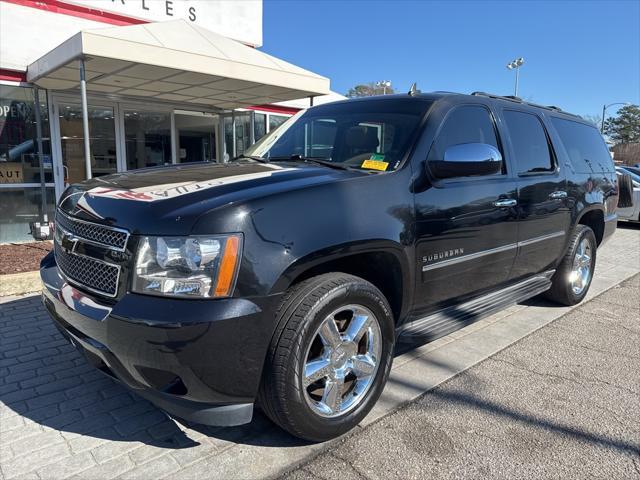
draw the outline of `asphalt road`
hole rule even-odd
[[[536,332],[436,388],[404,408],[349,437],[290,473],[287,479],[391,479],[395,478],[446,479],[494,479],[498,478],[557,479],[587,478],[624,479],[640,478],[640,275],[636,275]]]

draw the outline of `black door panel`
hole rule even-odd
[[[553,268],[556,261],[561,255],[566,243],[567,233],[570,227],[570,211],[567,206],[565,198],[554,198],[556,192],[564,192],[566,188],[566,182],[563,175],[559,174],[551,176],[529,178],[518,181],[518,234],[519,250],[512,274],[514,278],[522,277],[534,273]]]
[[[503,208],[494,206],[494,202],[500,198],[516,198],[514,182],[507,178],[495,179],[460,182],[456,185],[450,184],[443,188],[433,188],[416,195],[417,221],[416,227],[418,264],[420,281],[416,290],[416,306],[424,311],[443,302],[489,288],[507,280],[516,254],[517,230],[517,208]]]
[[[462,298],[493,287],[507,280],[517,252],[517,209],[515,205],[499,206],[498,201],[516,203],[517,193],[514,179],[509,176],[505,165],[502,174],[441,180],[431,178],[426,189],[415,192],[416,218],[416,230],[417,282],[415,295],[416,315],[420,315],[445,303]],[[428,162],[422,161],[416,164],[419,171],[424,172],[429,162],[442,160],[451,146],[478,143],[489,145],[500,151],[501,145],[493,116],[486,104],[459,105],[441,114],[443,119],[427,156]]]
[[[518,193],[518,255],[512,271],[512,278],[519,278],[553,268],[563,251],[571,221],[570,210],[567,205],[567,190],[565,174],[560,168],[542,117],[530,112],[505,109],[502,113],[508,136],[509,151],[518,175],[517,183]]]

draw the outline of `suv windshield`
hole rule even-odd
[[[422,118],[431,104],[424,101],[401,101],[387,100],[342,102],[315,107],[297,114],[246,151],[243,156],[267,159],[271,161],[304,160],[315,160],[334,163],[343,167],[371,170],[390,171],[397,168],[413,142]]]

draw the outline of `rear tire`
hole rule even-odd
[[[595,234],[589,226],[578,224],[571,237],[567,251],[556,271],[552,279],[552,287],[544,295],[551,300],[564,305],[570,306],[580,303],[588,292],[596,265],[596,254],[597,244]]]
[[[275,423],[293,435],[309,441],[325,441],[343,434],[353,428],[366,416],[378,399],[387,380],[392,362],[395,336],[393,317],[387,300],[377,288],[363,279],[343,273],[330,273],[307,279],[288,290],[277,313],[278,324],[268,352],[259,398],[260,405],[267,416]]]

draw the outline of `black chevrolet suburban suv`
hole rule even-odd
[[[332,103],[301,111],[232,162],[177,165],[109,175],[69,187],[60,198],[56,213],[54,251],[42,261],[43,300],[57,327],[94,365],[174,416],[210,425],[235,425],[250,422],[255,403],[279,426],[304,439],[320,441],[345,433],[363,419],[379,397],[388,377],[397,343],[428,342],[509,305],[542,293],[560,304],[573,305],[584,299],[593,277],[597,247],[615,231],[618,190],[613,161],[598,130],[577,116],[509,97],[436,93],[385,96]]]

